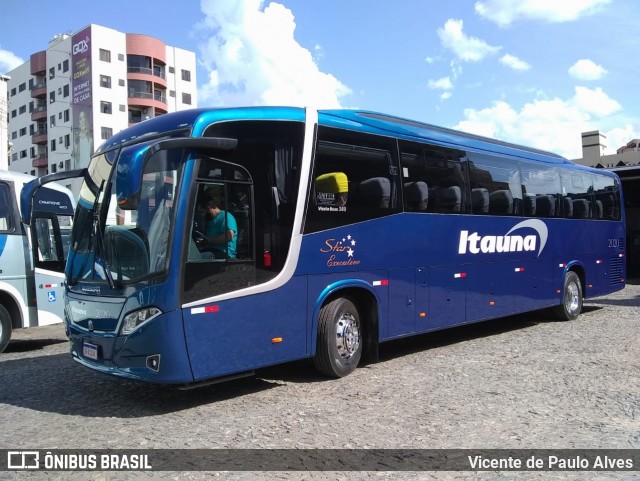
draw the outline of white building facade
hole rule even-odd
[[[7,76],[0,74],[0,154],[0,170],[8,170],[8,157],[10,149],[10,146],[8,138],[8,81],[11,79]]]
[[[72,35],[58,35],[51,40],[46,50],[32,54],[29,61],[8,73],[8,134],[12,147],[8,162],[9,170],[40,176],[49,173],[86,167],[93,152],[102,142],[126,127],[165,113],[197,107],[196,66],[195,53],[167,45],[159,39],[144,35],[124,33],[98,25],[92,24]]]

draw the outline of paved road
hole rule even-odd
[[[543,311],[389,343],[381,347],[381,362],[360,368],[341,380],[326,380],[315,374],[309,362],[301,362],[259,371],[256,377],[188,391],[135,383],[112,378],[87,370],[70,359],[61,325],[18,331],[6,352],[0,355],[0,448],[22,449],[85,448],[491,448],[627,448],[640,449],[640,285],[634,284],[613,295],[587,301],[584,313],[575,322],[555,322]],[[605,479],[640,480],[640,473],[450,473],[157,473],[91,473],[91,479],[310,479],[476,479],[480,480],[539,479]],[[57,473],[60,479],[87,479],[87,473]],[[45,479],[44,473],[21,474],[20,479]],[[19,477],[14,473],[0,473],[0,479]]]

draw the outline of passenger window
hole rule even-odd
[[[562,171],[561,178],[563,201],[566,204],[564,210],[564,216],[568,218],[583,219],[588,219],[592,218],[593,206],[593,194],[592,176],[584,172],[568,172]]]
[[[560,175],[556,168],[525,163],[521,163],[521,169],[523,200],[524,215],[530,217],[539,217],[543,218],[558,217],[563,217],[566,210],[572,211],[572,206],[570,198],[562,195]]]
[[[620,211],[618,207],[620,204],[620,197],[618,181],[616,178],[599,176],[594,176],[594,194],[595,218],[606,220],[620,220]]]
[[[13,217],[11,213],[13,204],[10,189],[8,185],[0,182],[0,232],[4,232],[13,231],[14,228]]]
[[[465,164],[467,155],[463,151],[448,149],[417,143],[402,142],[400,145],[403,188],[404,209],[408,212],[453,213],[468,213],[468,205],[465,185],[466,169]]]
[[[304,231],[308,233],[363,221],[399,212],[398,171],[394,143],[386,139],[373,136],[343,132],[321,127],[315,157],[312,183]]]
[[[502,216],[522,215],[523,209],[523,198],[519,168],[517,162],[501,158],[478,154],[469,154],[469,172],[472,200],[472,214],[486,214]]]

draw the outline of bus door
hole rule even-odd
[[[68,196],[61,192],[46,188],[40,188],[35,195],[32,222],[30,227],[31,233],[37,309],[38,313],[38,325],[45,325],[63,322],[64,316],[64,304],[63,300],[64,286],[64,270],[69,246],[72,222],[73,207]]]

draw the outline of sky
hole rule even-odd
[[[197,53],[198,106],[289,105],[371,110],[553,151],[572,159],[581,157],[581,132],[599,130],[605,135],[608,154],[640,135],[640,26],[640,2],[636,0],[305,0],[183,0],[89,2],[85,0],[0,0],[0,73],[6,73],[30,58],[30,54],[44,50],[55,34],[76,32],[92,22],[121,31],[155,36],[168,44]]]

